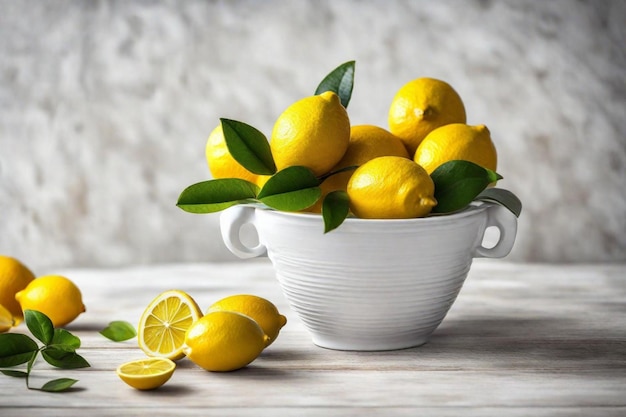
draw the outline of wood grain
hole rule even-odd
[[[476,262],[454,306],[429,343],[421,347],[391,352],[341,352],[314,347],[303,325],[288,307],[267,260],[241,263],[174,265],[108,270],[73,269],[60,272],[74,280],[83,291],[87,312],[67,328],[82,338],[83,346],[80,351],[93,367],[84,370],[56,371],[42,361],[36,364],[32,385],[43,384],[46,380],[62,376],[80,379],[75,389],[62,395],[28,391],[21,381],[0,375],[0,416],[96,415],[109,416],[159,415],[246,416],[337,416],[370,415],[401,416],[565,416],[574,415],[613,416],[626,415],[626,265],[528,265],[491,261]],[[231,373],[207,373],[187,360],[180,361],[172,379],[160,389],[152,392],[137,392],[121,382],[113,371],[120,363],[143,356],[135,340],[114,344],[97,333],[111,320],[137,321],[144,307],[157,293],[170,288],[186,290],[204,308],[223,296],[248,292],[271,299],[290,320],[275,343],[247,368]],[[26,332],[24,325],[14,331]]]

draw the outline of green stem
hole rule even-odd
[[[327,179],[329,177],[343,172],[355,170],[360,166],[356,165],[353,165],[351,166],[345,167],[328,173],[321,176],[317,179],[321,182],[320,183]]]
[[[33,366],[37,356],[45,347],[46,346],[39,348],[37,351],[33,352],[33,354],[27,365],[27,375],[25,379],[27,389],[32,390],[36,390],[36,388],[31,388],[29,384],[29,379],[31,372]]]

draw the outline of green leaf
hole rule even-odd
[[[52,392],[60,392],[65,391],[74,385],[78,380],[73,379],[69,378],[61,378],[49,381],[43,385],[40,389],[41,391]]]
[[[19,378],[26,378],[30,375],[28,373],[23,371],[9,370],[0,370],[1,373],[7,376]]]
[[[495,172],[482,167],[470,161],[458,160],[446,162],[440,166],[431,174],[435,187],[435,198],[438,203],[433,209],[433,213],[447,213],[459,210],[464,208],[491,183],[503,178]]]
[[[328,193],[324,199],[322,207],[322,214],[325,226],[324,233],[328,233],[341,225],[348,215],[350,202],[348,195],[345,191],[340,190]]]
[[[350,101],[354,83],[355,65],[355,61],[349,61],[337,67],[326,76],[318,86],[315,92],[315,96],[328,91],[333,91],[338,95],[343,106],[347,108]]]
[[[0,334],[0,367],[10,367],[22,364],[28,362],[35,355],[39,348],[36,342],[28,336],[17,333],[8,333],[6,334]]]
[[[24,310],[24,318],[28,328],[33,335],[45,345],[50,344],[54,335],[54,327],[52,321],[43,313],[33,310]]]
[[[223,118],[220,119],[225,140],[228,150],[235,160],[250,172],[261,175],[271,175],[276,172],[276,168],[268,141],[264,134],[255,128],[245,123],[233,120]]]
[[[81,356],[73,351],[69,351],[52,346],[42,349],[42,357],[51,365],[59,368],[68,369],[72,369],[90,367],[90,364]]]
[[[493,202],[502,205],[508,209],[517,217],[521,216],[522,207],[522,203],[516,195],[509,191],[504,189],[496,188],[488,188],[479,194],[474,200]]]
[[[131,339],[137,335],[137,333],[134,326],[128,322],[124,321],[113,321],[104,329],[99,333],[107,338],[114,341],[118,342],[127,340]]]
[[[278,172],[269,178],[257,196],[258,200],[270,207],[283,211],[297,211],[305,209],[313,205],[320,198],[321,194],[320,183],[311,170],[302,166],[290,166]]]
[[[68,331],[64,329],[56,328],[54,331],[54,335],[51,342],[49,346],[54,346],[54,347],[68,351],[73,351],[81,347],[81,342],[79,338]]]
[[[192,213],[211,213],[220,211],[237,204],[248,202],[256,197],[259,187],[252,183],[242,179],[232,178],[226,178],[200,182],[187,187],[181,194],[178,199],[177,206],[183,210]]]

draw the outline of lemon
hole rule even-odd
[[[222,372],[236,370],[246,366],[258,357],[270,340],[258,323],[248,316],[232,311],[211,311],[192,325],[186,333],[184,352],[191,361],[208,371],[217,371]]]
[[[0,304],[0,333],[3,333],[9,331],[15,324],[15,320],[13,316],[10,311]]]
[[[348,146],[350,135],[350,124],[347,112],[334,92],[329,91],[318,95],[304,98],[292,104],[278,117],[273,128],[270,144],[271,150],[278,170],[291,166],[305,166],[312,170],[315,175],[319,176],[326,173],[337,164],[344,154]]]
[[[267,181],[271,178],[271,175],[259,175],[256,180],[255,183],[259,188],[263,188],[263,187]]]
[[[34,274],[23,264],[18,260],[9,256],[0,255],[0,305],[4,306],[13,316],[19,319],[23,317],[22,309],[15,297],[17,293],[25,288],[29,283],[35,279]]]
[[[225,178],[237,178],[246,180],[256,184],[258,176],[247,170],[236,161],[230,153],[227,147],[221,124],[211,132],[207,141],[205,149],[206,157],[209,168],[214,179]]]
[[[404,142],[411,156],[412,156],[420,143],[428,133],[438,127],[452,123],[466,123],[465,107],[458,93],[446,82],[431,78],[418,78],[407,83],[401,87],[394,97],[390,106],[388,120],[390,131]]]
[[[497,155],[495,147],[491,139],[489,131],[485,125],[471,126],[464,124],[450,124],[436,129],[427,135],[418,148],[414,157],[415,162],[424,167],[430,175],[436,168],[445,162],[452,160],[468,160],[491,170],[496,170],[497,164]]]
[[[372,159],[383,156],[398,156],[409,158],[409,155],[401,140],[386,130],[380,127],[372,125],[357,125],[351,127],[349,145],[343,157],[330,171],[335,171],[352,166],[359,166]],[[346,171],[330,176],[321,183],[322,197],[314,205],[305,211],[320,213],[323,202],[323,197],[333,191],[340,190],[345,191],[349,180],[354,171]]]
[[[138,324],[138,346],[150,357],[161,357],[173,360],[181,359],[184,355],[183,350],[184,339],[186,331],[202,316],[202,312],[194,300],[185,292],[177,290],[169,290],[160,294],[152,300],[143,313]]]
[[[157,388],[166,383],[171,377],[177,365],[173,361],[166,358],[148,358],[128,362],[121,365],[116,369],[116,373],[125,383],[134,388],[140,390],[149,390]]]
[[[78,315],[86,311],[79,288],[70,280],[64,276],[56,275],[49,275],[40,277],[32,281],[21,291],[14,296],[24,311],[28,309],[38,311],[48,316],[55,327],[61,327],[68,324],[78,317]]]
[[[409,159],[393,156],[374,158],[356,170],[349,181],[347,190],[350,200],[350,208],[357,217],[364,218],[378,218],[382,219],[423,217],[428,214],[436,203],[434,196],[434,183],[426,171],[419,165]]]
[[[241,313],[251,318],[257,322],[269,338],[268,345],[272,343],[277,337],[281,328],[286,324],[287,320],[285,316],[281,315],[275,305],[264,298],[252,295],[242,294],[227,297],[216,302],[208,308],[208,312],[215,311],[233,311]]]

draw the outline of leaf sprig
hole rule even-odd
[[[246,180],[233,178],[214,179],[197,183],[188,187],[180,194],[177,204],[179,208],[192,213],[211,213],[220,211],[237,204],[260,204],[280,211],[298,211],[306,209],[315,204],[322,196],[320,185],[327,177],[358,167],[352,166],[317,177],[305,166],[293,166],[277,171],[267,137],[257,129],[245,123],[228,119],[220,119],[227,148],[235,160],[252,173],[271,176],[262,188]],[[486,201],[503,205],[519,217],[521,210],[521,202],[514,194],[506,190],[486,187],[502,178],[499,174],[469,161],[456,160],[444,163],[431,174],[435,187],[435,197],[438,203],[432,211],[437,214],[451,213],[465,208],[473,201]],[[351,97],[354,82],[355,62],[349,61],[339,66],[329,73],[316,88],[315,95],[331,91],[337,93],[343,106],[347,107]],[[343,191],[326,194],[322,203],[322,214],[325,234],[340,226],[349,214],[349,196]]]
[[[54,367],[65,369],[73,369],[90,367],[89,363],[75,351],[80,348],[81,342],[79,338],[66,330],[54,327],[52,321],[43,313],[33,310],[25,310],[24,315],[25,322],[32,335],[44,345],[40,347],[31,337],[23,334],[9,333],[0,335],[0,368],[9,368],[19,365],[26,364],[26,370],[0,369],[0,372],[7,376],[19,378],[24,378],[27,389],[51,392],[59,392],[66,391],[79,380],[69,378],[60,378],[49,381],[39,388],[32,387],[29,383],[29,378],[35,362],[40,353],[44,360]]]

